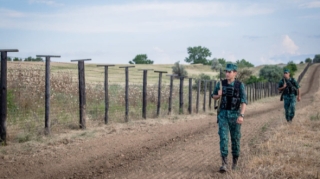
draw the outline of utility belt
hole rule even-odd
[[[284,95],[288,95],[292,94],[297,95],[297,91],[298,92],[296,88],[294,87],[290,87],[292,88],[288,88],[283,91]]]
[[[228,110],[239,110],[240,106],[240,98],[232,97],[223,96],[222,98],[221,109]]]

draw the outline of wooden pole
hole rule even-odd
[[[203,110],[205,113],[206,109],[206,100],[207,86],[207,80],[204,80],[204,93],[203,106]]]
[[[217,81],[214,81],[214,90],[216,87]],[[215,99],[214,102],[214,108],[216,105],[217,101]]]
[[[80,60],[71,60],[71,62],[78,62],[78,70],[79,88],[79,106],[80,112],[79,127],[82,129],[86,129],[86,104],[85,87],[85,70],[84,61],[89,61],[92,59],[82,59]]]
[[[184,78],[184,76],[180,76],[180,81],[179,96],[179,114],[183,114],[183,107],[184,103],[183,98],[183,89],[184,85],[183,84],[185,76]]]
[[[211,96],[212,92],[212,80],[210,80],[209,85],[209,108],[211,111],[212,107],[211,106],[212,100]]]
[[[170,115],[172,111],[172,100],[173,86],[173,77],[178,75],[174,74],[170,74],[172,75],[168,75],[166,76],[170,76],[170,85],[169,98],[168,113],[168,115]]]
[[[108,77],[108,70],[109,66],[116,66],[112,64],[108,65],[97,65],[97,67],[104,67],[105,71],[104,72],[104,81],[105,97],[105,116],[104,118],[105,124],[108,124],[109,118],[108,119],[109,105],[109,98]]]
[[[143,83],[142,98],[142,116],[145,120],[146,119],[147,109],[146,111],[147,107],[147,74],[148,70],[154,70],[152,69],[140,69],[137,71],[143,71]]]
[[[200,112],[199,111],[199,104],[200,94],[200,90],[201,80],[199,79],[198,81],[197,92],[196,107],[196,113]]]
[[[192,78],[189,78],[189,97],[188,106],[188,110],[189,114],[192,114]]]
[[[128,122],[129,120],[129,93],[128,95],[129,91],[129,72],[128,68],[133,67],[135,66],[123,66],[118,68],[125,68],[125,122]]]
[[[1,55],[1,68],[0,95],[0,142],[2,145],[6,145],[7,143],[7,132],[6,128],[7,110],[7,53],[10,52],[18,52],[18,50],[16,49],[2,49],[1,51],[0,49]]]
[[[36,55],[36,57],[40,58],[44,57],[46,58],[45,65],[45,127],[44,131],[45,135],[49,135],[50,133],[50,98],[50,59],[51,57],[55,57],[60,58],[60,56],[46,55]]]
[[[159,73],[159,77],[158,88],[158,96],[157,111],[157,117],[159,117],[161,104],[161,89],[162,77],[162,73],[167,73],[167,71],[154,71],[155,73]]]

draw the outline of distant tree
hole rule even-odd
[[[7,61],[12,61],[12,58],[7,56]]]
[[[240,60],[237,60],[236,62],[236,66],[237,64],[238,68],[253,67],[255,66],[253,64],[249,62],[244,59]]]
[[[290,70],[290,77],[293,77],[294,76],[296,71],[297,71],[297,65],[292,61],[288,62],[288,64],[284,67],[282,68],[285,69],[285,68]]]
[[[28,57],[23,60],[25,61],[37,61],[40,62],[38,61],[42,62],[44,61],[42,58],[38,57],[36,58]]]
[[[129,61],[129,64],[152,64],[155,62],[149,59],[148,58],[146,54],[139,54],[131,61]]]
[[[187,72],[184,65],[181,65],[179,61],[175,63],[173,67],[172,65],[172,73],[177,75],[180,76],[187,76]]]
[[[198,87],[198,83],[200,79],[200,91],[202,91],[203,93],[205,85],[205,80],[209,80],[207,81],[211,80],[211,77],[209,75],[202,73],[196,77],[195,78],[195,82],[193,86],[193,89],[197,89]],[[209,90],[209,82],[207,82],[207,90]]]
[[[226,67],[226,63],[227,63],[225,59],[223,58],[219,58],[218,61],[222,66],[222,67]]]
[[[237,72],[237,80],[242,81],[240,82],[245,82],[249,77],[250,79],[251,74],[252,76],[253,71],[248,69],[239,69]]]
[[[220,68],[219,73],[214,77],[219,80],[224,79],[226,78],[226,74],[222,68],[221,70]]]
[[[305,62],[301,61],[300,64],[303,64]]]
[[[267,81],[262,77],[257,77],[253,75],[252,75],[247,79],[246,79],[244,83],[247,84],[251,84],[259,82],[262,82]]]
[[[313,58],[313,63],[320,63],[320,54],[316,54],[318,55],[315,55],[314,60]]]
[[[16,57],[12,60],[15,61],[22,61],[21,57],[20,59],[17,57]]]
[[[211,69],[217,71],[222,68],[222,66],[219,62],[217,58],[213,58],[213,60],[211,60]]]
[[[185,58],[185,62],[193,64],[198,64],[209,65],[208,57],[211,57],[211,53],[209,49],[205,47],[197,46],[193,47],[188,47],[187,49],[189,56]]]
[[[259,77],[265,79],[269,82],[278,82],[283,76],[283,69],[276,65],[268,65],[264,66],[264,67],[260,69],[259,73]]]
[[[307,58],[306,60],[305,58],[305,63],[309,63],[313,61],[312,60],[311,58]]]

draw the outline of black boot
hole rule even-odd
[[[219,171],[222,173],[226,172],[227,170],[227,157],[222,157],[222,166],[221,166]]]
[[[233,156],[233,159],[232,170],[236,170],[238,161],[238,156]]]

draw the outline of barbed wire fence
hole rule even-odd
[[[117,66],[110,66],[108,78],[108,113],[106,113],[105,83],[104,78],[105,72],[102,68],[92,64],[86,64],[84,69],[85,81],[85,117],[87,129],[106,124],[106,114],[108,115],[108,123],[122,123],[135,120],[171,116],[182,114],[194,114],[206,112],[214,112],[215,101],[211,98],[211,94],[217,82],[212,80],[202,81],[197,81],[191,78],[173,76],[170,74],[161,76],[161,86],[159,87],[159,73],[155,73],[156,69],[148,70],[146,83],[144,83],[144,69],[128,68],[128,79],[126,79],[126,70]],[[8,139],[19,142],[23,142],[41,136],[45,133],[45,90],[46,78],[45,63],[29,64],[26,62],[11,62],[14,63],[20,63],[13,68],[8,67],[7,74],[7,116],[6,125],[8,132]],[[51,67],[50,84],[50,132],[57,133],[67,132],[71,129],[76,130],[80,128],[79,120],[80,116],[79,109],[79,77],[77,64],[61,63],[60,68]],[[264,98],[279,95],[277,83],[264,82],[251,84],[246,86],[247,97],[249,104]],[[300,75],[298,80],[300,81],[310,65],[309,63]],[[128,84],[127,87],[127,98],[126,95],[126,80]],[[86,68],[91,65],[97,68]],[[159,102],[159,88],[161,99]],[[147,104],[143,102],[144,97]]]

